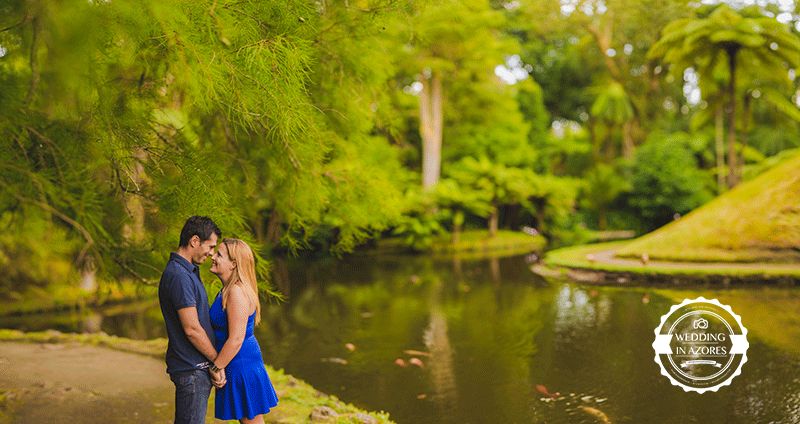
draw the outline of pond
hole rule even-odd
[[[288,297],[286,303],[265,303],[258,335],[267,363],[302,378],[320,390],[367,409],[388,411],[398,423],[597,423],[606,418],[613,423],[669,422],[800,423],[800,290],[788,288],[680,289],[597,287],[543,279],[530,272],[525,256],[473,261],[411,257],[351,257],[343,260],[277,261],[273,267],[273,280]],[[749,360],[731,386],[714,393],[687,393],[669,383],[653,360],[653,331],[672,304],[701,295],[732,305],[750,331]],[[83,311],[37,316],[0,318],[0,327],[34,330],[53,328],[65,331],[96,331],[142,339],[165,335],[157,304],[147,301],[95,311]]]

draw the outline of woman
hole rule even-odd
[[[263,423],[263,415],[278,403],[278,399],[267,374],[263,361],[259,345],[253,333],[254,326],[260,322],[260,307],[256,282],[254,255],[249,246],[241,240],[225,238],[222,242],[212,260],[211,272],[217,275],[222,282],[223,287],[210,308],[210,316],[215,335],[218,355],[211,365],[212,370],[224,369],[227,382],[216,390],[215,418],[226,420],[236,419],[243,423]]]

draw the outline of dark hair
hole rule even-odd
[[[179,243],[179,247],[187,247],[191,238],[196,235],[200,238],[201,242],[209,239],[212,233],[217,235],[218,238],[221,238],[221,231],[213,221],[209,217],[199,216],[193,216],[188,218],[181,231]]]

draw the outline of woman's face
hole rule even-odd
[[[236,266],[235,262],[230,257],[227,243],[221,243],[217,251],[212,257],[212,265],[210,271],[218,276],[223,281],[228,281]]]

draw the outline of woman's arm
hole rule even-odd
[[[242,288],[236,285],[232,285],[229,290],[226,308],[228,324],[228,338],[213,363],[219,368],[225,368],[235,356],[240,349],[244,340],[248,318],[248,301]]]

